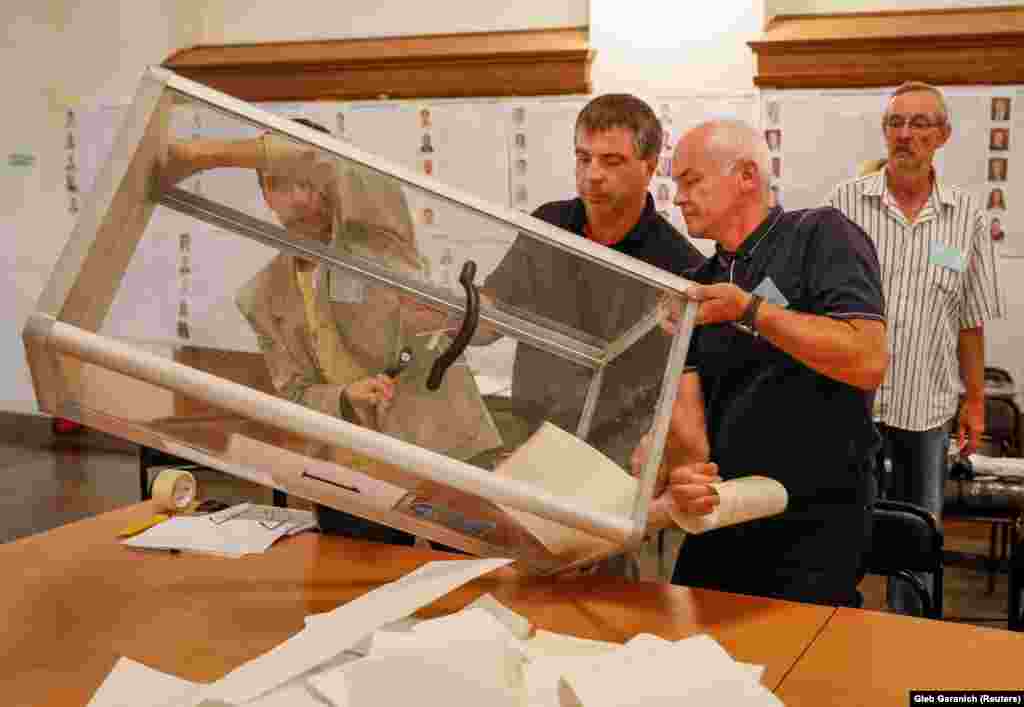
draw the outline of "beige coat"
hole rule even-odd
[[[444,336],[431,351],[428,347],[431,337],[416,336],[404,322],[395,292],[385,287],[363,283],[347,273],[318,268],[318,285],[306,299],[300,286],[299,259],[281,253],[253,277],[236,295],[236,303],[256,334],[275,388],[282,397],[333,416],[339,416],[341,392],[347,384],[380,373],[395,363],[403,346],[413,350],[413,363],[398,377],[395,400],[378,425],[381,432],[464,461],[501,445],[501,440],[464,358],[449,368],[440,390],[431,392],[424,386],[432,364],[450,342]],[[328,173],[321,164],[314,165],[332,203],[334,230],[332,247],[339,252],[369,257],[407,275],[423,271],[423,261],[418,252],[407,202],[397,182],[355,165],[332,166]]]

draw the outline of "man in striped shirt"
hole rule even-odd
[[[888,312],[890,361],[888,373],[876,396],[874,414],[892,462],[892,481],[888,497],[920,504],[939,517],[942,509],[949,437],[953,418],[957,416],[958,442],[965,456],[976,450],[984,425],[984,322],[1004,316],[993,242],[987,236],[985,216],[976,199],[964,190],[941,182],[932,164],[935,153],[950,139],[951,117],[942,92],[926,84],[911,81],[899,87],[891,97],[881,122],[889,156],[885,168],[837,186],[827,201],[868,232],[878,251]],[[889,606],[898,611],[917,613],[919,602],[905,582],[890,579]],[[957,415],[961,385],[966,395]]]

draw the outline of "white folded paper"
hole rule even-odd
[[[260,698],[269,699],[268,706],[278,698],[274,691],[291,687],[286,684],[331,661],[382,626],[403,618],[459,587],[514,560],[512,559],[455,560],[428,563],[398,581],[380,587],[334,610],[319,615],[297,634],[261,656],[241,666],[213,683],[198,685],[152,670],[126,659],[118,663],[94,696],[91,707],[198,707],[205,702],[209,705],[241,705]],[[303,693],[297,688],[293,695],[299,697]]]
[[[135,707],[140,704],[157,705],[177,702],[197,693],[201,685],[159,671],[125,657],[121,657],[88,703],[87,707]]]
[[[437,619],[418,623],[408,632],[378,631],[374,633],[369,657],[349,663],[334,670],[311,677],[310,682],[314,689],[335,704],[343,703],[351,707],[384,704],[399,704],[414,700],[418,705],[433,704],[432,699],[439,700],[438,704],[499,704],[517,705],[521,694],[522,668],[526,655],[520,643],[499,620],[483,609],[473,608]],[[374,684],[384,674],[387,684]]]
[[[468,605],[466,609],[480,608],[490,613],[506,627],[517,639],[524,641],[530,637],[532,626],[528,619],[512,611],[499,602],[491,594],[485,594]]]
[[[709,514],[699,516],[682,512],[674,502],[668,505],[668,512],[673,521],[681,528],[693,534],[699,534],[711,530],[778,514],[784,511],[788,502],[788,495],[784,486],[776,480],[761,476],[750,476],[711,484],[720,499],[719,505]]]
[[[233,519],[219,524],[212,522],[208,516],[177,516],[158,524],[139,534],[122,541],[125,546],[143,549],[176,550],[205,553],[237,558],[245,555],[265,552],[275,541],[289,534],[295,526],[291,524],[269,524],[258,520],[244,519]]]
[[[685,704],[759,705],[774,707],[783,704],[753,677],[749,667],[736,662],[709,636],[702,635],[672,643],[651,636],[634,639],[622,649],[569,667],[562,676],[559,685],[560,707],[616,707],[627,704],[655,707]]]

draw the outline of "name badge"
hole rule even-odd
[[[367,287],[364,281],[346,272],[331,270],[329,274],[329,301],[346,304],[365,304],[367,293]]]
[[[954,271],[960,273],[964,271],[966,267],[966,257],[960,250],[954,247],[946,245],[940,242],[934,241],[930,243],[929,254],[929,263],[933,265],[946,268]]]
[[[754,290],[752,294],[762,297],[764,301],[784,308],[788,307],[788,300],[781,292],[771,279],[772,278],[766,276]]]

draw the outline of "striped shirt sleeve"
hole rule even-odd
[[[1003,289],[1000,282],[999,259],[996,253],[994,241],[989,237],[984,213],[979,209],[973,211],[974,223],[963,288],[960,309],[959,324],[961,329],[968,329],[983,326],[986,321],[1004,318],[1006,310]]]

